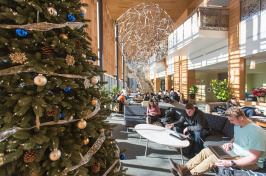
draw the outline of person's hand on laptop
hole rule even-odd
[[[183,131],[184,136],[188,131],[188,128],[186,127]]]
[[[174,124],[169,124],[165,125],[166,128],[170,128],[170,129],[174,127]]]
[[[233,149],[232,144],[233,143],[225,143],[223,146],[223,148],[227,151],[232,150]]]

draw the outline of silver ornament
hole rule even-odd
[[[61,151],[57,149],[54,150],[50,153],[49,158],[53,161],[54,161],[58,160],[61,156]]]
[[[90,80],[86,79],[85,78],[84,85],[85,89],[90,87]]]
[[[86,8],[82,6],[80,9],[82,14],[86,14],[87,12]]]
[[[39,86],[44,86],[47,82],[46,76],[45,78],[42,74],[40,74],[34,78],[34,83]]]
[[[98,82],[98,77],[97,76],[93,76],[91,79],[91,83],[93,84],[97,84]]]
[[[47,7],[47,11],[48,11],[50,15],[57,16],[57,10],[55,8],[51,7]]]

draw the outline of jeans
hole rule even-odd
[[[245,107],[243,107],[242,110],[244,111],[245,115],[248,115],[248,117],[256,116],[256,114],[253,108]]]
[[[203,141],[201,140],[205,140],[204,139],[208,134],[207,130],[203,129],[204,130],[194,131],[190,131],[188,132],[192,135],[194,135],[195,144],[194,148],[194,152],[197,153],[199,153],[203,148]],[[173,130],[179,133],[182,133],[183,135],[183,131],[187,126],[188,125],[184,125],[181,127],[176,127],[172,128],[175,129]]]

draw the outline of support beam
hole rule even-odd
[[[116,75],[117,83],[117,87],[119,90],[119,49],[118,34],[118,21],[115,21],[115,25],[116,33],[115,31],[116,37],[115,35],[116,39]]]
[[[98,20],[96,21],[98,21],[97,25],[98,29],[98,54],[99,64],[98,62],[100,69],[100,70],[104,70],[104,61],[103,44],[103,11],[102,0],[97,0],[97,14]],[[104,81],[104,75],[102,72],[100,75],[100,80],[103,81]]]

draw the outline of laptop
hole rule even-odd
[[[189,136],[181,134],[182,133],[176,133],[178,132],[171,131],[169,134],[169,135],[178,139],[181,140],[189,139]]]
[[[237,157],[238,155],[232,150],[226,151],[223,147],[223,145],[226,143],[220,143],[216,144],[210,145],[207,147],[215,154],[217,158],[221,159],[228,158]]]

